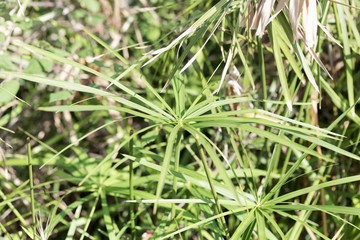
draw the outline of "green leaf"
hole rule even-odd
[[[137,99],[141,102],[154,110],[165,117],[165,118],[173,120],[174,118],[173,116],[166,112],[162,109],[148,100],[136,93],[116,80],[114,80],[105,74],[97,71],[91,68],[66,58],[58,54],[51,52],[23,43],[20,41],[15,41],[15,44],[20,46],[35,53],[40,54],[47,58],[66,64],[68,64],[72,66],[80,69],[84,71],[95,75],[103,79],[116,86],[128,94]],[[65,86],[70,82],[65,82],[61,81],[64,82],[61,84],[64,89],[69,89]],[[19,73],[12,72],[7,74],[15,75]],[[24,79],[26,79],[31,81],[29,77]],[[132,104],[128,100],[128,103]],[[50,85],[52,84],[44,83]],[[83,86],[86,87],[88,86]],[[74,90],[76,89],[71,89]]]
[[[264,216],[262,215],[260,210],[256,210],[258,211],[255,211],[256,220],[258,233],[259,237],[259,239],[266,239],[266,229]]]
[[[160,176],[156,192],[156,199],[159,200],[165,184],[165,181],[169,171],[169,168],[173,152],[174,147],[178,132],[181,126],[180,125],[176,125],[172,130],[168,139],[164,158]],[[156,205],[155,203],[154,212],[156,212]]]
[[[49,103],[56,102],[56,101],[65,100],[69,98],[73,95],[73,94],[69,91],[62,90],[64,91],[60,91],[53,93],[51,93],[50,96]]]
[[[333,213],[337,214],[352,215],[360,215],[360,208],[354,207],[341,206],[325,205],[308,205],[297,203],[293,203],[285,205],[281,204],[280,204],[272,206],[272,209],[276,210],[287,211],[296,211],[300,210],[317,211],[321,211]]]
[[[1,56],[0,54],[1,59],[0,64],[0,69],[9,70],[16,70],[16,66],[14,65],[10,59],[10,57],[6,54],[2,54]]]
[[[194,138],[199,140],[199,142],[206,152],[216,167],[218,172],[219,172],[219,178],[223,181],[225,185],[229,190],[229,191],[232,195],[231,197],[236,200],[240,203],[241,202],[239,196],[239,195],[232,181],[228,175],[224,166],[223,163],[214,150],[212,144],[211,146],[211,141],[198,130],[191,126],[185,125],[184,129],[190,133]],[[228,163],[227,161],[227,167],[230,167]]]
[[[255,214],[256,208],[254,208],[248,213],[244,216],[244,220],[241,223],[237,228],[232,236],[230,240],[233,240],[242,239],[241,237],[246,230],[248,229],[251,224],[256,218]]]
[[[48,59],[40,59],[39,62],[42,68],[45,72],[51,72],[53,68],[54,63],[53,62],[52,60]]]
[[[89,10],[94,13],[98,12],[100,9],[100,3],[96,0],[80,0],[80,2],[84,7],[85,8]]]
[[[158,40],[158,38],[159,40],[161,36],[161,32],[159,28],[160,27],[154,26],[152,26],[150,25],[148,30],[146,32],[146,37],[152,42],[154,42]]]
[[[110,215],[110,207],[107,202],[106,193],[103,191],[101,191],[101,203],[103,215],[104,222],[105,224],[109,239],[115,239],[115,233],[116,231],[115,226],[116,226],[113,221],[113,219]]]
[[[344,16],[343,6],[339,4],[340,5],[336,5],[337,11],[339,13],[334,15],[337,17],[337,22],[339,22],[338,27],[339,36],[341,34],[342,41],[343,45],[343,53],[345,65],[346,80],[347,84],[346,92],[348,93],[348,97],[349,105],[353,105],[355,101],[354,94],[354,61],[352,57],[351,56],[351,52],[349,40],[348,27],[346,23],[345,14]],[[354,107],[351,111],[351,115],[355,116],[355,109]]]
[[[157,116],[164,119],[164,120],[168,119],[168,118],[148,108],[142,106],[134,102],[115,95],[109,92],[88,86],[77,83],[75,83],[47,78],[29,74],[25,74],[14,72],[2,72],[2,75],[0,72],[0,77],[7,76],[11,75],[12,76],[21,78],[30,81],[42,84],[44,84],[69,90],[82,92],[89,93],[113,99],[118,102],[123,104],[127,106],[147,113],[152,116]]]
[[[284,67],[284,65],[281,53],[280,48],[279,36],[275,33],[279,30],[277,30],[276,25],[271,25],[271,30],[270,39],[272,43],[273,48],[273,52],[278,72],[279,76],[279,79],[282,87],[282,91],[289,111],[292,111],[292,101],[289,90],[288,86],[287,79]]]
[[[8,103],[9,102],[14,98],[18,91],[20,87],[19,81],[15,80],[11,80],[13,81],[9,81],[1,85],[0,86],[0,104]]]
[[[35,59],[31,59],[29,62],[29,65],[25,68],[24,73],[35,74],[43,73],[43,69],[41,64],[40,64],[39,60]]]
[[[356,176],[347,177],[322,183],[317,185],[305,188],[285,194],[267,202],[267,203],[263,204],[267,206],[272,205],[289,200],[302,195],[328,187],[336,186],[339,185],[344,184],[348,184],[354,182],[359,182],[360,180],[360,175],[354,175]]]

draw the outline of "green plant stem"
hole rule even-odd
[[[209,168],[206,161],[206,157],[204,151],[201,146],[199,142],[198,145],[202,162],[206,175],[215,203],[215,214],[217,215],[222,213],[221,207],[218,201],[218,197],[213,183],[211,177],[210,169]],[[230,236],[229,233],[226,223],[225,218],[222,216],[219,220],[218,218],[219,225],[223,230],[224,234],[226,237],[226,239],[229,239]]]
[[[181,149],[181,145],[183,138],[183,136],[182,131],[179,131],[176,143],[175,154],[175,159],[174,170],[175,172],[179,172],[180,156]],[[177,178],[178,177],[174,176],[173,183],[173,198],[175,199],[177,195]],[[171,216],[175,219],[176,213],[175,205],[173,203],[172,206],[172,212]]]
[[[130,161],[129,170],[129,180],[130,200],[134,200],[134,194],[133,175],[134,175],[133,170],[133,161]],[[135,222],[134,203],[130,203],[130,213],[131,229],[131,233],[132,239],[135,239],[136,233]],[[133,155],[133,146],[134,142],[132,137],[129,142],[129,153],[132,157]],[[133,135],[134,131],[132,128],[130,131],[130,135]]]
[[[319,167],[318,178],[313,182],[313,186],[322,183],[326,169],[326,165],[323,165],[322,160],[318,157],[318,169]],[[321,84],[320,65],[313,63],[312,68],[313,72],[316,72],[316,77],[319,85],[319,89],[321,89]],[[301,231],[302,225],[297,222],[294,227],[291,233],[290,237],[295,238],[299,237]],[[323,231],[326,235],[328,234],[327,223],[327,217],[325,212],[322,212],[321,215]],[[313,201],[316,192],[308,194],[304,203],[310,205],[312,201],[314,204],[318,201],[318,197]],[[327,2],[323,9],[324,9],[323,16],[320,23],[324,24],[329,10],[329,2]],[[318,35],[316,50],[317,52],[321,51],[321,48],[323,40],[321,37],[322,33],[320,32]],[[305,211],[299,212],[299,218],[305,221],[311,214]],[[325,206],[325,193],[324,189],[320,189],[320,203]],[[314,111],[314,116],[310,118],[316,117],[315,122],[312,118],[311,121],[313,125],[318,125],[318,115],[317,111]],[[308,95],[312,96],[311,91],[314,91],[314,89],[310,89],[307,87],[305,96]],[[317,98],[319,104],[321,109],[321,91],[320,91]],[[316,146],[317,151],[322,154],[321,148],[320,146]]]
[[[88,215],[87,220],[83,228],[84,231],[80,238],[80,240],[83,240],[86,235],[85,233],[86,233],[88,228],[89,228],[91,221],[91,220],[94,215],[96,208],[96,207],[98,203],[101,192],[102,189],[100,187],[99,189],[95,198],[94,197],[94,202],[89,214]]]
[[[36,238],[36,225],[35,208],[35,204],[34,189],[33,176],[32,165],[31,146],[30,142],[30,138],[27,138],[27,146],[28,164],[29,178],[30,188],[30,192],[31,210],[32,217],[33,239],[35,240]]]
[[[259,65],[261,70],[260,73],[261,83],[262,81],[263,99],[266,100],[267,98],[267,86],[266,81],[265,64],[264,57],[263,46],[260,38],[258,36],[257,40],[258,52],[259,52],[258,57],[259,55]],[[267,104],[264,100],[264,104],[263,108],[266,109],[266,104]]]
[[[354,104],[355,100],[354,93],[354,81],[353,77],[354,73],[354,64],[352,56],[351,58],[352,51],[351,53],[349,34],[348,32],[344,10],[342,5],[338,4],[333,4],[334,13],[335,16],[337,29],[339,37],[342,41],[343,49],[342,47],[343,52],[343,56],[345,65],[345,75],[347,84],[347,88],[348,100],[350,106]],[[355,109],[354,107],[351,111],[351,115],[355,116]]]
[[[292,166],[281,179],[272,189],[262,200],[262,203],[264,203],[272,198],[280,189],[284,184],[292,175],[298,168],[300,166],[301,162],[308,154],[309,153],[304,153],[299,157],[298,157],[294,164]],[[354,104],[352,107],[348,109],[335,120],[331,125],[326,128],[326,130],[331,131],[336,127],[341,120],[350,112],[351,108],[355,106]],[[313,150],[317,145],[318,144],[313,143],[307,148]]]

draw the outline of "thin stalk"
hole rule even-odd
[[[233,129],[229,128],[226,128],[227,132],[230,137],[230,139],[231,145],[234,151],[236,161],[239,168],[244,169],[245,167],[245,165],[238,149],[238,144],[241,144],[241,142],[237,139],[234,138],[238,137],[236,133],[231,130]],[[236,172],[235,174],[234,168],[231,168],[232,172],[234,173],[235,179],[241,193],[241,195],[242,193],[246,202],[246,198],[244,192],[244,188],[241,183],[239,178],[238,178]],[[249,178],[244,170],[245,180],[249,186],[252,186],[252,184],[248,183],[250,177],[249,175]],[[252,178],[252,180],[254,175],[252,169],[252,168],[249,167]]]
[[[134,203],[130,203],[130,217],[131,233],[132,239],[135,239],[136,234],[135,221]],[[129,186],[130,196],[130,200],[134,200],[134,194],[133,175],[134,175],[133,170],[133,161],[130,160],[129,173]],[[131,138],[129,142],[129,153],[132,157],[133,153],[133,138]],[[132,128],[130,131],[130,135],[133,135],[134,131]]]
[[[211,191],[215,202],[215,214],[218,215],[222,213],[221,207],[218,201],[218,197],[213,183],[211,177],[210,169],[209,168],[206,161],[206,157],[204,151],[199,142],[197,142],[198,148],[199,146],[200,155],[205,172]],[[227,229],[225,218],[222,216],[219,220],[218,218],[219,227],[221,227],[222,228],[224,232],[222,233],[226,236],[226,240],[230,238],[228,227]]]
[[[27,146],[28,164],[29,178],[30,188],[30,192],[31,210],[32,217],[33,239],[35,240],[36,238],[36,225],[35,206],[34,187],[33,178],[32,163],[31,148],[30,139],[28,136],[27,141]]]
[[[179,165],[180,159],[181,145],[183,137],[182,131],[179,131],[177,139],[177,142],[175,150],[175,159],[174,170],[175,172],[179,172]],[[173,183],[173,199],[176,199],[177,193],[177,178],[178,177],[174,176]],[[172,218],[175,218],[176,214],[175,204],[172,204],[172,212],[171,214]]]
[[[354,64],[353,57],[351,57],[352,52],[350,46],[350,42],[348,30],[348,25],[347,27],[345,15],[343,8],[344,7],[339,4],[333,4],[335,19],[337,24],[336,24],[339,37],[342,41],[343,49],[342,47],[343,52],[343,56],[345,65],[345,74],[347,85],[348,101],[350,106],[354,104],[355,100],[354,95],[354,77],[353,79],[354,71]],[[354,107],[351,111],[352,116],[355,116],[355,109]]]
[[[313,90],[313,89],[307,92],[310,96],[312,101],[316,101],[316,109],[310,108],[310,115],[309,113],[311,124],[315,126],[319,126],[318,117],[318,113],[317,108],[319,103],[321,109],[321,91],[318,93]],[[319,169],[318,174],[318,178],[314,181],[312,185],[316,185],[321,183],[324,179],[324,175],[327,168],[327,166],[322,164],[322,159],[318,158],[317,164]],[[298,221],[294,227],[291,233],[290,238],[298,238],[300,234],[302,226]],[[321,212],[321,218],[324,235],[328,235],[327,222],[327,217],[325,212]],[[312,70],[316,72],[317,79],[320,85],[321,82],[320,79],[321,76],[320,73],[320,65],[313,63]],[[309,193],[306,198],[305,203],[310,205],[312,201],[316,204],[317,200],[313,200],[315,195],[315,191],[314,193]],[[324,189],[320,189],[320,196],[319,200],[321,205],[325,205],[326,203],[325,197],[325,193]],[[329,10],[329,3],[326,3],[326,6],[324,6],[324,10],[321,22],[324,24],[327,15]],[[318,36],[317,44],[316,48],[318,53],[321,49],[322,43],[323,41],[321,37],[321,31]],[[299,212],[299,218],[304,221],[308,218],[310,214],[305,211]],[[322,156],[322,151],[321,147],[317,145],[315,150]],[[335,22],[338,23],[338,21]]]
[[[92,207],[89,214],[88,213],[88,217],[83,229],[84,231],[80,238],[80,240],[83,240],[86,235],[85,233],[87,233],[87,229],[89,228],[92,218],[94,215],[99,198],[102,189],[100,187],[99,189],[92,205]]]
[[[25,226],[28,224],[22,215],[12,203],[13,202],[9,200],[11,199],[7,197],[4,192],[0,189],[0,198],[2,199],[2,203],[5,202],[7,202],[7,205],[8,207],[16,217],[17,219],[21,224],[21,225]]]
[[[265,65],[263,48],[262,43],[260,38],[258,36],[257,40],[258,52],[259,52],[258,56],[259,56],[260,76],[262,84],[263,99],[266,100],[267,98],[267,87],[266,80]],[[264,105],[263,108],[266,109],[266,101],[264,101]]]
[[[251,176],[252,184],[249,184],[249,188],[251,193],[255,196],[257,196],[256,191],[257,193],[256,189],[258,189],[258,187],[256,179],[253,173],[253,169],[255,169],[253,165],[252,163],[251,165],[251,160],[248,153],[247,154],[247,150],[242,142],[242,139],[240,139],[239,144],[242,150],[244,157],[243,156],[244,162],[244,163],[246,162],[251,174]]]
[[[311,108],[310,107],[310,112],[311,124],[319,128],[318,109],[319,97],[319,93],[312,89],[311,92],[311,101],[315,101],[315,108],[313,104]],[[322,224],[323,228],[323,232],[326,236],[328,235],[327,222],[327,216],[325,212],[321,212]],[[321,205],[326,205],[325,197],[325,193],[324,189],[320,189],[320,201]],[[322,159],[318,157],[317,164],[319,169],[321,169],[323,164]],[[317,152],[321,155],[322,155],[322,150],[321,146],[318,145],[316,148]],[[317,67],[317,74],[319,77],[319,67]],[[324,177],[322,174],[320,177]],[[319,78],[318,76],[318,80],[320,80]],[[319,137],[318,133],[317,136]]]
[[[262,200],[261,204],[262,204],[270,200],[280,189],[288,180],[292,175],[298,168],[300,165],[302,160],[308,156],[308,153],[304,153],[299,157],[297,159],[292,166],[281,179],[272,189]],[[344,118],[355,105],[353,105],[337,118],[331,125],[326,128],[326,130],[331,131],[338,125],[340,121],[344,119]],[[313,150],[317,145],[313,143],[307,148]]]
[[[293,152],[292,149],[289,148],[286,154],[284,162],[282,164],[283,166],[281,171],[280,176],[284,176],[286,173],[287,168],[288,168],[291,156]],[[277,198],[280,193],[280,189],[278,189],[278,191],[274,194],[274,198]],[[295,137],[294,138],[293,136],[292,141],[295,141]]]
[[[354,141],[354,145],[352,151],[353,152],[355,153],[355,150],[359,148],[358,147],[360,140],[360,132],[359,130],[358,135],[355,142]]]
[[[290,149],[288,149],[288,151],[286,155],[285,160],[282,164],[283,166],[281,172],[281,176],[283,176],[285,175],[289,165],[290,159],[292,154],[292,150]],[[311,86],[311,84],[307,84],[302,97],[302,102],[306,102],[308,98],[310,92]],[[306,121],[306,119],[302,119],[301,116],[305,116],[308,114],[304,113],[307,111],[307,106],[301,106],[299,110],[299,121],[307,122]],[[280,194],[280,189],[278,189],[274,195],[274,199],[275,198]],[[295,141],[295,137],[294,138],[293,136],[292,141]],[[302,113],[304,114],[301,114]]]
[[[272,179],[271,174],[274,170],[275,173],[274,169],[278,169],[277,168],[279,161],[281,148],[280,144],[276,144],[272,152],[270,160],[267,167],[267,173],[265,177],[265,181],[263,187],[264,190],[266,190],[267,186],[271,185]],[[282,132],[284,131],[280,131],[278,135],[280,136],[284,136],[285,134]],[[284,165],[287,166],[288,162],[285,161]],[[291,150],[290,150],[287,152],[291,152]],[[265,192],[262,193],[265,194]]]
[[[289,239],[298,239],[299,236],[301,232],[301,228],[304,226],[299,222],[296,222],[291,232]],[[318,176],[321,176],[313,182],[312,186],[314,186],[320,184],[324,177],[327,169],[327,165],[322,165],[321,167],[320,165]],[[327,129],[330,131],[337,125],[338,125],[340,121],[347,113],[351,111],[354,106],[354,105],[350,108],[334,121]],[[308,194],[304,203],[306,205],[310,205],[312,201],[315,203],[317,202],[317,198],[313,201],[316,192],[312,192]],[[307,219],[309,216],[310,212],[306,211],[303,211],[299,213],[299,219]],[[312,149],[318,146],[314,144],[313,144],[308,148]],[[322,219],[322,221],[327,221],[327,219]],[[324,233],[326,229],[327,228],[324,229]],[[330,169],[333,167],[329,167]],[[325,222],[322,223],[325,224]]]

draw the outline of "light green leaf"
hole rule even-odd
[[[4,83],[0,85],[0,104],[8,103],[9,102],[13,99],[14,99],[20,87],[19,81],[17,80],[13,80]]]
[[[60,91],[53,93],[50,94],[49,104],[50,103],[57,101],[64,100],[65,100],[69,98],[73,95],[71,92],[67,91],[63,90],[65,91]]]
[[[235,240],[242,239],[242,237],[243,233],[247,230],[251,223],[256,219],[255,214],[256,208],[254,208],[244,216],[244,219],[237,228],[232,236],[230,240]]]
[[[276,25],[272,25],[271,30],[270,39],[272,43],[274,57],[278,72],[280,82],[282,87],[282,91],[289,111],[292,111],[292,98],[291,98],[288,86],[287,79],[285,72],[284,65],[280,49],[279,35],[278,37],[277,32]]]
[[[322,189],[327,187],[338,186],[336,185],[346,184],[354,182],[360,181],[360,175],[354,175],[356,176],[347,177],[330,181],[326,182],[313,186],[305,188],[295,191],[289,193],[278,197],[265,203],[264,205],[269,206],[267,205],[272,205],[286,201],[305,194]]]
[[[80,3],[87,9],[94,13],[95,13],[99,12],[100,9],[100,5],[99,1],[95,0],[80,0]]]
[[[48,59],[40,59],[39,62],[45,72],[47,72],[47,73],[52,71],[53,70],[53,66],[54,64],[52,60]]]
[[[16,67],[12,62],[10,58],[7,54],[2,54],[1,56],[0,54],[1,59],[0,64],[0,69],[9,70],[16,70]]]
[[[15,44],[35,53],[43,55],[43,56],[62,63],[67,64],[80,69],[84,71],[95,75],[105,80],[114,85],[128,94],[154,110],[168,119],[174,120],[174,117],[150,101],[141,96],[122,84],[116,80],[114,80],[110,77],[103,73],[97,71],[91,68],[57,54],[26,44],[20,41],[14,41]],[[63,82],[65,83],[61,84],[64,89],[69,89],[65,87],[68,82]],[[7,74],[16,75],[19,73],[12,72]],[[26,78],[24,79],[31,80]],[[47,83],[43,83],[46,84],[50,85]],[[34,77],[31,78],[34,79]],[[86,87],[88,86],[83,86]],[[77,89],[72,89],[75,90]]]
[[[260,210],[256,210],[258,211],[255,211],[256,220],[258,233],[259,237],[259,239],[266,239],[266,229],[264,216],[262,215]]]
[[[329,212],[337,214],[352,215],[360,215],[360,208],[354,207],[341,206],[327,205],[306,205],[298,203],[290,203],[285,205],[283,204],[278,204],[271,207],[275,210],[288,211],[306,210],[313,211],[322,211]]]
[[[25,68],[24,73],[34,74],[38,74],[43,73],[43,69],[39,61],[40,60],[35,59],[31,59],[29,62],[29,65]]]
[[[167,146],[165,152],[165,154],[162,166],[158,184],[156,192],[156,199],[160,199],[162,191],[165,184],[166,178],[168,174],[169,170],[170,163],[172,158],[174,146],[176,145],[175,141],[179,130],[181,126],[180,125],[176,125],[172,130],[167,141]],[[154,212],[156,212],[156,203],[154,207]]]

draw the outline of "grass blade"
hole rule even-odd
[[[156,192],[156,199],[159,200],[161,196],[165,183],[168,173],[171,160],[172,159],[173,149],[176,144],[176,139],[179,131],[181,127],[180,125],[176,125],[171,131],[168,139],[163,162]],[[154,213],[156,212],[157,208],[157,204],[155,204],[154,207]]]
[[[313,186],[298,190],[278,197],[265,203],[264,206],[269,206],[270,204],[272,205],[286,201],[305,194],[319,190],[328,187],[330,187],[348,183],[360,181],[360,175],[354,175],[356,176],[347,177],[330,181],[318,184],[318,185]]]
[[[282,87],[282,91],[284,95],[285,101],[290,112],[291,110],[292,112],[292,98],[291,98],[287,82],[287,78],[285,72],[284,65],[279,45],[280,44],[278,38],[279,38],[276,33],[277,33],[276,25],[272,24],[270,24],[270,30],[271,34],[270,35],[270,39],[272,44],[274,57],[278,72],[279,76],[279,79]]]

